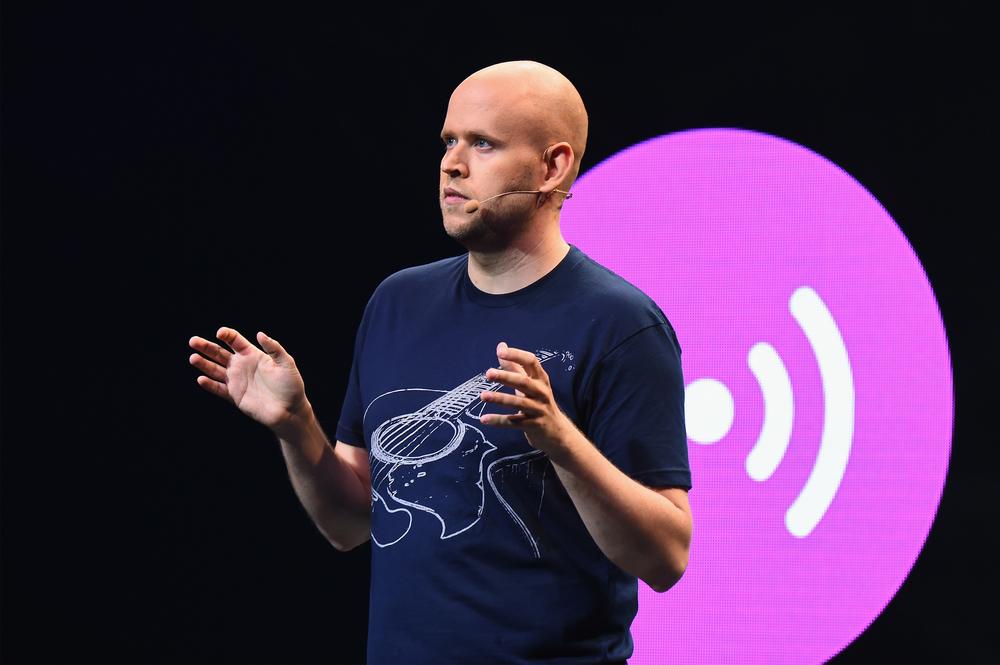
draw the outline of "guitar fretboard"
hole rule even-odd
[[[417,413],[435,417],[455,417],[479,399],[480,393],[485,390],[493,391],[504,384],[486,379],[485,372],[474,376],[442,396],[420,409]],[[536,357],[543,363],[552,358],[563,354],[545,350],[535,352]]]

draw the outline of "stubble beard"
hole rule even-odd
[[[512,194],[482,204],[478,210],[470,214],[464,212],[465,203],[443,206],[442,211],[443,218],[449,216],[458,217],[458,221],[445,222],[446,233],[470,251],[485,253],[495,253],[510,247],[515,239],[528,228],[534,209],[537,195],[525,194]],[[530,185],[523,183],[508,183],[500,192],[531,189]]]

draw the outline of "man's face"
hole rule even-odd
[[[534,190],[544,176],[544,166],[541,159],[542,152],[529,133],[530,117],[523,112],[524,104],[503,86],[491,81],[466,80],[452,95],[441,135],[445,147],[440,169],[439,198],[446,232],[469,249],[479,251],[494,251],[505,248],[529,223],[535,210],[536,196],[531,194],[514,194],[483,203],[476,212],[466,213],[464,208],[469,199],[483,200],[500,193],[513,190]]]

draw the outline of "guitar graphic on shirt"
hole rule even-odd
[[[498,448],[483,433],[479,419],[487,405],[479,396],[482,391],[497,391],[505,387],[501,383],[487,380],[483,371],[448,391],[414,388],[406,388],[382,393],[366,407],[365,416],[377,402],[380,413],[402,413],[385,420],[371,434],[369,447],[372,485],[372,542],[380,547],[388,547],[400,541],[412,529],[414,510],[434,516],[440,523],[440,539],[452,538],[470,528],[481,519],[484,507],[483,459]],[[540,505],[549,464],[544,452],[532,449],[525,440],[526,452],[493,460],[487,468],[485,476],[504,509],[521,531],[536,557],[540,556],[538,541],[526,523],[525,506]],[[573,353],[541,350],[534,353],[543,364],[554,359],[566,365],[565,371],[573,371]],[[519,483],[504,482],[513,473],[518,474]]]

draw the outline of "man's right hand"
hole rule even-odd
[[[248,416],[274,430],[282,427],[297,417],[305,417],[310,407],[305,395],[304,383],[293,359],[278,342],[261,332],[256,333],[263,352],[252,344],[237,331],[227,327],[221,327],[216,335],[228,348],[197,336],[189,340],[189,346],[199,352],[191,355],[188,362],[204,373],[196,379],[201,387],[233,404]]]

